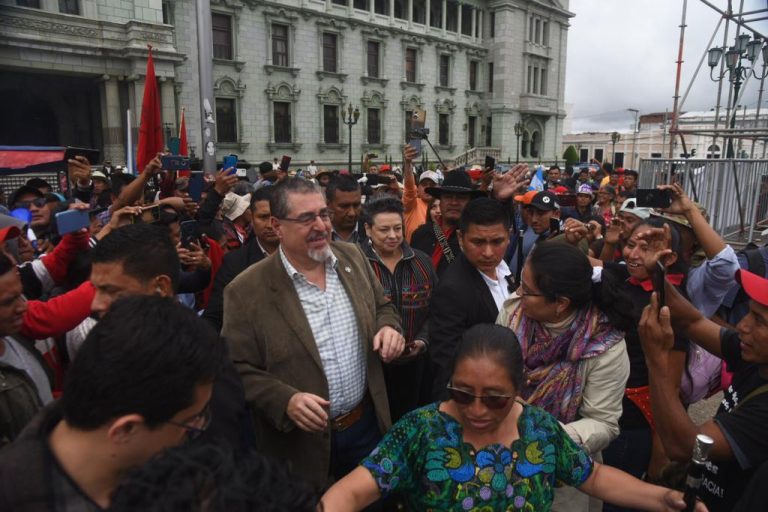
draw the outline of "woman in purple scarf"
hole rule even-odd
[[[515,331],[521,345],[524,362],[524,380],[521,395],[526,401],[551,413],[563,426],[572,439],[599,460],[600,453],[619,433],[618,421],[622,411],[622,400],[629,371],[629,362],[622,328],[627,319],[621,312],[632,310],[628,299],[617,293],[618,287],[609,282],[593,285],[591,264],[586,256],[576,248],[563,242],[549,241],[537,244],[524,265],[519,288],[506,302],[496,322]],[[588,497],[564,488],[557,491],[553,510],[585,511],[589,508]]]

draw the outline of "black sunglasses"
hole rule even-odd
[[[22,208],[27,209],[32,205],[37,206],[35,207],[41,208],[45,206],[47,202],[45,198],[37,198],[30,201],[19,201],[14,204],[12,209]]]
[[[480,399],[481,403],[490,409],[500,409],[506,406],[510,398],[514,398],[514,395],[489,395],[477,396],[449,385],[447,388],[450,398],[460,405],[468,405],[474,402],[475,399]]]

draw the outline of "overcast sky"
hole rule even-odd
[[[571,132],[591,131],[630,130],[635,115],[628,108],[638,109],[641,113],[672,111],[683,0],[570,0],[569,10],[575,14],[569,30],[565,100],[569,113]],[[680,96],[683,96],[718,24],[719,14],[698,0],[688,0]],[[716,105],[717,84],[710,81],[706,58],[682,110],[708,110]],[[759,82],[752,78],[740,102],[751,109],[757,105]],[[766,0],[744,0],[744,12],[766,7]],[[753,28],[768,36],[768,21],[752,23]],[[723,45],[724,20],[712,45]],[[733,45],[736,24],[730,23],[728,45]],[[709,0],[713,4],[724,9],[727,5],[727,0]],[[768,89],[763,97],[763,108],[768,108]],[[727,88],[724,87],[722,106],[727,102]],[[733,0],[734,10],[738,9],[740,0]]]

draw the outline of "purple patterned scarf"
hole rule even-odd
[[[523,314],[520,302],[518,302],[509,317],[508,327],[515,332],[521,345],[524,362],[524,380],[521,394],[526,401],[547,411],[564,424],[575,420],[582,401],[583,384],[580,369],[581,361],[600,355],[623,339],[624,334],[612,326],[606,316],[595,307],[579,309],[573,321],[566,331],[557,337],[553,337],[542,323],[530,319]]]

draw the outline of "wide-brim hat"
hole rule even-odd
[[[232,221],[236,220],[240,216],[247,211],[250,203],[250,194],[246,194],[245,196],[240,196],[232,192],[227,193],[222,202],[222,212],[225,217]]]
[[[480,197],[484,197],[488,194],[474,188],[470,176],[464,171],[451,171],[445,175],[442,186],[436,187],[426,187],[426,192],[433,197],[439,198],[443,192],[470,194],[473,198]]]

